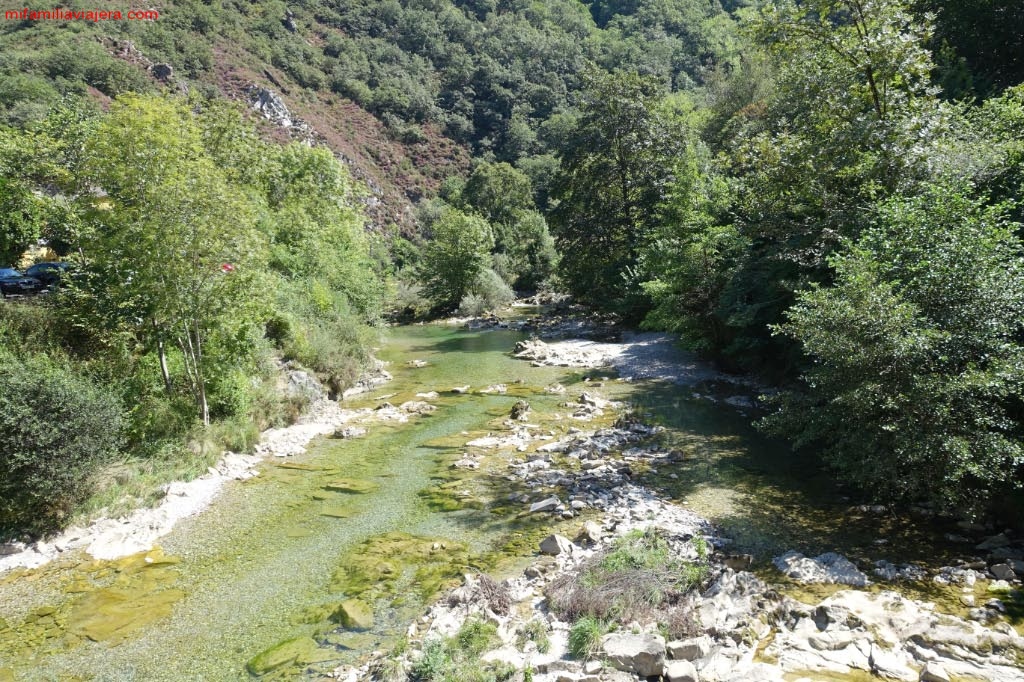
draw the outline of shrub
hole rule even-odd
[[[425,645],[422,656],[413,666],[410,672],[413,679],[425,681],[442,680],[451,667],[452,663],[446,643],[440,640],[431,640]]]
[[[479,296],[473,293],[469,293],[462,298],[456,313],[463,317],[477,317],[483,314],[487,311],[487,307],[483,299]]]
[[[457,644],[459,649],[471,657],[479,656],[493,644],[497,642],[497,627],[493,624],[476,619],[472,619],[465,622],[456,635]]]
[[[495,271],[489,268],[481,271],[474,282],[472,290],[461,299],[457,314],[464,316],[478,316],[486,312],[509,305],[514,301],[515,295],[513,291]]]
[[[27,532],[34,535],[59,529],[68,522],[71,513],[91,492],[93,474],[117,453],[121,440],[122,413],[118,402],[89,380],[42,355],[19,358],[4,352],[0,357],[0,449],[5,464],[0,470],[0,533]]]
[[[397,280],[392,306],[398,316],[416,318],[422,317],[429,312],[431,304],[423,295],[421,285],[401,278]]]
[[[507,283],[492,269],[486,268],[481,271],[473,284],[472,291],[481,298],[488,309],[495,309],[511,304],[515,298],[515,293]]]

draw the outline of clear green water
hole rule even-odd
[[[440,550],[419,576],[399,563],[400,578],[390,594],[374,594],[376,625],[369,635],[332,634],[338,660],[349,659],[403,631],[422,607],[422,582],[432,586],[442,576],[491,560],[490,550],[516,528],[511,520],[475,508],[439,512],[430,505],[440,499],[456,507],[469,483],[439,492],[465,433],[498,428],[518,397],[527,397],[541,410],[553,410],[560,397],[544,394],[542,388],[555,381],[572,382],[580,377],[566,370],[533,368],[507,354],[521,334],[510,332],[470,333],[433,326],[402,327],[389,333],[378,356],[389,362],[395,380],[352,406],[372,405],[374,396],[395,393],[388,400],[396,405],[430,389],[441,393],[437,411],[404,424],[373,424],[367,437],[350,440],[322,439],[302,457],[265,462],[258,477],[228,487],[208,512],[181,523],[162,543],[162,550],[175,563],[147,562],[139,557],[121,562],[92,562],[78,556],[33,572],[0,577],[0,666],[0,677],[31,680],[246,680],[245,663],[277,642],[304,635],[318,635],[337,627],[319,618],[351,594],[338,570],[370,540],[398,531],[452,547],[464,544],[469,554]],[[469,384],[475,389],[497,382],[509,384],[508,395],[445,394],[450,387]],[[340,477],[373,483],[368,493],[348,493],[329,489]],[[414,358],[428,361],[428,366],[414,370],[404,364]],[[108,632],[103,622],[122,625]]]
[[[554,417],[565,397],[543,393],[543,387],[558,381],[576,396],[588,371],[533,367],[508,355],[521,334],[506,331],[468,332],[434,325],[390,329],[378,356],[389,362],[395,380],[352,405],[370,405],[384,393],[394,405],[430,390],[441,392],[437,411],[404,424],[374,424],[368,436],[353,440],[321,439],[302,457],[265,462],[258,477],[228,487],[207,513],[182,522],[155,553],[116,562],[95,562],[73,556],[39,570],[0,576],[0,680],[247,680],[246,661],[278,643],[300,637],[315,637],[322,645],[306,659],[327,668],[389,643],[421,612],[425,597],[465,570],[510,565],[534,549],[539,523],[515,519],[523,505],[505,503],[509,483],[499,476],[453,474],[447,464],[459,455],[458,445],[488,430],[497,431],[517,398],[527,397],[544,426],[559,434],[576,423]],[[751,431],[745,418],[725,407],[692,400],[689,388],[608,382],[599,390],[610,398],[628,398],[667,427],[666,444],[686,452],[684,464],[646,475],[644,479],[721,524],[745,548],[766,559],[775,549],[856,549],[867,546],[886,522],[873,516],[853,523],[825,478]],[[352,596],[373,606],[375,626],[367,633],[346,633],[328,619],[339,603]],[[498,382],[509,386],[507,395],[451,394],[446,390],[469,383],[473,391]],[[927,538],[908,535],[895,540],[906,551]],[[286,666],[269,678],[295,679],[299,667]],[[338,479],[354,480],[364,492],[339,491]],[[426,360],[426,368],[407,368],[410,359]]]

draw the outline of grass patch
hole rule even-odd
[[[535,643],[538,652],[544,654],[550,650],[551,642],[548,633],[548,626],[542,619],[536,618],[524,624],[519,630],[517,634],[517,646],[521,651],[530,640]]]
[[[596,654],[602,636],[608,632],[608,624],[603,620],[587,615],[577,620],[570,629],[568,639],[568,651],[575,659],[588,660]]]

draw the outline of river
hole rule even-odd
[[[581,424],[553,417],[566,397],[545,392],[544,387],[561,382],[571,396],[601,380],[602,371],[536,367],[508,355],[521,333],[509,331],[471,331],[423,324],[389,329],[379,354],[396,378],[362,399],[350,401],[354,407],[378,404],[382,395],[395,404],[414,399],[417,392],[440,391],[436,411],[402,424],[374,424],[366,437],[348,440],[321,438],[301,457],[265,461],[257,477],[228,486],[210,509],[179,524],[153,552],[117,561],[93,561],[78,553],[36,570],[0,574],[0,680],[250,680],[246,665],[254,656],[284,641],[314,637],[320,646],[304,651],[303,660],[322,671],[396,641],[435,591],[468,570],[512,571],[530,554],[547,520],[521,517],[522,503],[510,503],[501,481],[481,474],[453,474],[449,465],[470,438],[496,431],[516,400],[526,398],[553,434]],[[874,515],[851,516],[840,492],[807,462],[794,459],[785,448],[760,438],[749,426],[751,416],[694,394],[690,387],[608,380],[598,389],[605,397],[628,400],[650,419],[666,426],[665,441],[686,455],[681,466],[643,475],[644,480],[721,525],[738,547],[765,559],[782,550],[868,552],[878,556],[879,538],[895,546],[901,558],[936,552],[932,532]],[[341,601],[357,596],[373,605],[374,625],[368,632],[347,632],[330,619]],[[506,394],[479,394],[474,391],[498,382],[509,387]],[[285,667],[268,679],[295,679],[299,670]],[[469,384],[473,391],[456,395],[447,389]],[[407,365],[414,358],[428,363],[419,369]]]

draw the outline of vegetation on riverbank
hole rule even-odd
[[[8,402],[2,435],[20,466],[9,470],[10,504],[0,521],[0,533],[41,532],[66,524],[78,505],[101,484],[117,486],[154,470],[180,475],[197,459],[205,466],[224,448],[248,449],[267,426],[294,418],[298,403],[275,390],[274,362],[295,359],[318,373],[335,392],[353,382],[367,358],[365,328],[381,311],[380,267],[373,260],[358,208],[358,193],[344,168],[325,150],[262,143],[236,110],[217,102],[176,100],[150,96],[124,96],[103,115],[59,108],[27,136],[5,136],[1,163],[45,216],[33,230],[75,263],[74,272],[45,300],[5,303],[0,311],[0,342],[10,374],[3,391]],[[56,475],[46,467],[67,467],[53,441],[73,443],[78,465]],[[42,182],[58,183],[58,191],[38,197],[31,189]],[[64,414],[96,414],[89,428]],[[38,386],[17,378],[36,373]],[[87,436],[96,439],[95,445],[78,447]]]

